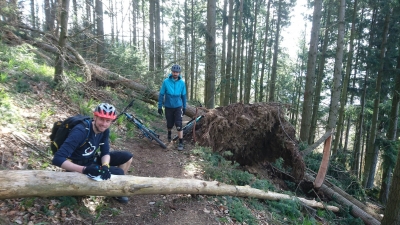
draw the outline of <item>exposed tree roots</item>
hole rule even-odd
[[[197,124],[196,135],[196,139],[199,144],[203,146],[208,146],[218,152],[229,151],[233,153],[232,159],[243,165],[252,165],[258,163],[262,163],[266,161],[273,162],[282,157],[285,167],[292,168],[291,173],[297,182],[304,178],[305,164],[299,151],[294,129],[290,123],[284,118],[284,110],[281,104],[275,103],[267,103],[245,104],[237,103],[224,107],[219,107],[209,111],[201,121]]]

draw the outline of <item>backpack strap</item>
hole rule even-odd
[[[87,119],[85,119],[84,122],[86,122],[87,126],[88,127],[84,128],[88,130],[86,138],[84,141],[79,147],[82,147],[85,143],[86,145],[86,143],[88,140],[90,132],[90,124],[91,124],[89,120]]]

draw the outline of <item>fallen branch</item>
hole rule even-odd
[[[317,141],[311,145],[306,148],[305,150],[301,151],[301,155],[304,156],[308,155],[310,153],[323,142],[334,133],[331,131],[326,132],[318,141]]]
[[[207,181],[192,179],[160,178],[131,176],[127,175],[123,176],[112,176],[112,179],[99,182],[91,180],[82,174],[73,172],[64,172],[42,171],[38,170],[30,171],[11,171],[0,174],[0,199],[31,197],[70,196],[84,196],[88,195],[95,196],[125,196],[159,194],[193,194],[216,195],[225,195],[241,197],[249,197],[261,199],[272,200],[288,199],[297,200],[313,208],[325,209],[338,212],[340,208],[333,206],[327,206],[320,202],[273,192],[267,192],[247,186],[236,186],[220,183],[216,181]]]
[[[362,203],[355,204],[351,201],[331,188],[324,184],[322,184],[322,185],[318,190],[322,191],[325,195],[332,199],[341,205],[349,207],[350,211],[350,213],[354,216],[359,218],[363,220],[366,225],[379,225],[380,223],[378,219],[371,215],[365,210],[368,207],[362,207]],[[309,174],[307,172],[305,175],[306,180],[311,180],[311,181],[315,180],[315,178]]]

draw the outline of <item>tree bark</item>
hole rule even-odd
[[[188,93],[190,93],[189,96],[189,100],[194,100],[198,99],[194,95],[195,87],[194,82],[195,84],[195,75],[194,77],[195,70],[194,72],[195,67],[195,63],[196,49],[195,45],[196,41],[195,37],[194,12],[194,0],[191,0],[191,28],[190,26],[191,32],[191,57],[190,77],[190,85],[188,90],[187,88]],[[197,86],[197,81],[196,84]]]
[[[269,25],[270,19],[269,20],[270,14],[270,12],[271,0],[268,0],[267,7],[267,11],[265,19],[265,34],[263,43],[262,60],[262,65],[260,79],[259,87],[260,91],[259,98],[259,102],[261,102],[263,101],[264,93],[264,88],[265,90],[264,83],[264,77],[265,69],[267,61],[266,57],[268,41],[268,37],[270,28],[270,23]]]
[[[227,38],[226,29],[227,23],[228,25],[227,10],[228,0],[224,0],[224,4],[222,14],[223,19],[222,28],[222,42],[220,70],[220,78],[221,76],[220,83],[220,98],[219,105],[222,106],[226,106],[225,103],[225,99],[226,95],[225,92],[229,90],[226,89],[226,84],[227,80],[226,75],[226,69],[227,61],[226,57],[227,57],[226,53],[227,49],[226,38]]]
[[[66,54],[65,48],[67,40],[68,28],[68,18],[69,4],[69,0],[64,0],[62,1],[61,24],[61,30],[58,45],[58,53],[56,57],[55,65],[55,69],[54,80],[57,83],[61,81],[63,73],[65,56]]]
[[[311,207],[339,212],[339,208],[334,206],[326,206],[320,202],[291,196],[284,194],[255,189],[248,186],[236,186],[224,184],[217,181],[207,181],[192,179],[160,178],[150,177],[142,177],[125,175],[123,176],[113,175],[111,179],[106,181],[94,181],[82,174],[73,172],[58,172],[38,170],[30,171],[11,171],[0,174],[0,199],[31,197],[70,196],[82,196],[86,195],[97,196],[126,196],[160,194],[193,194],[216,195],[225,195],[241,197],[250,197],[269,200],[273,200],[288,199],[297,200]]]
[[[149,5],[150,3],[149,10],[149,71],[154,71],[155,69],[155,53],[154,34],[154,23],[155,5],[155,0],[149,0]],[[154,75],[152,78],[153,78],[154,81]]]
[[[302,116],[300,134],[300,140],[303,142],[307,142],[309,138],[312,116],[312,110],[313,104],[312,106],[313,100],[314,88],[316,81],[315,72],[315,68],[317,56],[318,38],[320,30],[320,26],[322,7],[322,0],[315,0],[314,3],[313,21],[311,33],[310,44],[308,54],[306,81],[304,93],[304,98],[302,112]]]
[[[205,75],[206,76],[205,87],[204,102],[206,107],[212,109],[215,105],[215,85],[216,63],[216,39],[215,41],[216,35],[216,0],[208,0],[207,7],[207,31],[205,35],[206,48],[206,52]]]
[[[347,103],[348,96],[347,94],[349,86],[349,82],[351,74],[354,49],[354,45],[355,27],[356,20],[358,12],[357,9],[358,8],[357,4],[357,0],[355,0],[354,3],[352,18],[351,32],[350,33],[349,47],[346,65],[346,70],[344,78],[341,92],[339,112],[339,116],[337,124],[337,128],[336,128],[338,132],[336,132],[334,145],[332,149],[332,155],[336,155],[339,147],[340,148],[343,146],[339,146],[339,140],[342,140],[341,135],[343,133],[338,131],[342,130],[343,125],[344,127],[344,122],[345,107]],[[345,153],[346,149],[342,149],[343,153]]]
[[[155,6],[154,13],[154,35],[155,39],[154,48],[154,61],[155,71],[162,71],[162,50],[161,31],[161,27],[160,29],[161,23],[161,14],[160,10],[161,10],[160,0],[155,0],[154,2]],[[156,82],[161,84],[163,80],[163,76],[162,72],[158,72],[155,74],[156,78]],[[185,69],[185,80],[187,79],[186,76],[187,72],[186,71],[186,66]]]
[[[400,197],[400,154],[398,154],[397,157],[397,162],[394,170],[393,177],[393,181],[391,186],[390,189],[388,201],[382,222],[382,225],[385,225],[400,224],[400,205],[398,201]]]
[[[399,112],[400,98],[400,73],[396,71],[397,75],[395,81],[395,87],[393,91],[392,105],[391,107],[389,127],[386,136],[388,141],[396,142],[397,132],[397,128]],[[395,165],[385,162],[388,166],[383,169],[383,173],[382,177],[381,188],[379,195],[379,199],[383,204],[387,204],[389,192],[391,181],[392,171]],[[397,70],[400,70],[400,49],[399,51],[399,55],[397,58]],[[388,148],[383,151],[390,151]]]
[[[331,31],[330,26],[331,28],[331,22],[330,22],[333,5],[331,0],[329,0],[325,7],[326,15],[324,19],[326,21],[325,26],[325,30],[323,39],[322,50],[319,57],[318,62],[318,72],[316,78],[316,82],[315,86],[313,103],[312,108],[313,112],[312,112],[310,132],[308,142],[309,144],[313,143],[315,137],[315,133],[317,128],[317,124],[318,114],[320,107],[319,105],[321,101],[321,96],[322,82],[325,75],[324,72],[325,65],[329,38],[329,34]],[[297,113],[296,115],[296,123],[297,121]]]
[[[277,74],[277,67],[278,61],[277,59],[278,55],[280,32],[280,26],[282,14],[281,9],[282,11],[282,0],[279,0],[278,6],[277,17],[278,15],[277,21],[275,35],[274,47],[274,51],[272,65],[272,70],[270,82],[270,87],[269,91],[268,102],[275,102],[275,94]]]
[[[236,43],[237,45],[236,52],[235,71],[235,77],[232,86],[232,92],[231,103],[236,103],[238,98],[237,99],[238,87],[238,83],[240,71],[240,66],[242,65],[240,61],[241,57],[242,45],[241,46],[242,40],[242,33],[243,13],[243,1],[245,0],[241,0],[238,7],[239,12],[239,16],[237,21],[237,39]]]
[[[252,32],[253,34],[250,41],[248,42],[252,41],[249,47],[246,70],[245,76],[244,95],[244,102],[245,104],[249,104],[251,99],[252,77],[253,73],[254,50],[256,47],[256,37],[257,21],[258,9],[261,7],[257,4],[258,2],[259,1],[254,1],[254,21],[252,25],[253,25]]]
[[[329,157],[332,140],[332,136],[329,136],[325,141],[324,143],[323,156],[322,162],[321,162],[318,173],[314,182],[314,187],[316,188],[320,188],[324,180],[328,169],[329,161]]]
[[[344,43],[345,17],[345,4],[346,4],[345,0],[340,0],[340,4],[338,22],[338,28],[337,47],[336,52],[334,69],[333,86],[331,92],[331,102],[329,111],[328,124],[326,129],[328,132],[335,129],[337,120],[338,104],[340,96],[341,70],[342,71],[343,47]],[[321,162],[320,169],[321,170],[327,169],[329,165],[330,151],[330,145],[329,148],[324,148],[323,158]],[[322,171],[317,173],[322,175],[317,178],[324,180],[326,171]]]
[[[105,59],[105,44],[104,33],[103,14],[103,2],[99,0],[96,0],[95,10],[96,12],[96,27],[97,37],[98,39],[96,47],[97,47],[97,63],[103,63]]]
[[[380,47],[379,66],[380,66],[376,80],[375,93],[374,99],[373,114],[371,120],[370,138],[368,142],[365,158],[363,178],[364,178],[363,183],[364,187],[369,188],[373,186],[375,176],[376,166],[375,167],[377,160],[379,147],[378,149],[376,145],[376,140],[378,125],[379,110],[380,98],[381,87],[384,73],[384,61],[386,49],[387,39],[389,27],[389,24],[391,13],[387,13],[385,19],[381,48]]]

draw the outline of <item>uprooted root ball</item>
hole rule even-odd
[[[196,141],[203,146],[209,146],[215,151],[219,152],[230,151],[233,153],[233,159],[242,165],[252,165],[265,162],[274,162],[281,157],[285,167],[290,167],[292,176],[299,182],[303,177],[305,169],[305,164],[299,152],[298,145],[295,135],[295,131],[292,125],[284,119],[284,110],[281,104],[273,103],[267,103],[245,104],[237,103],[224,107],[220,107],[209,111],[199,123],[196,132]]]

